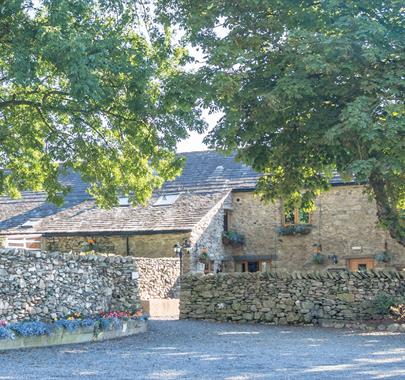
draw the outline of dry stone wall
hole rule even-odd
[[[141,300],[157,299],[178,298],[178,282],[180,274],[180,266],[179,259],[173,258],[135,258],[136,267],[139,274],[139,294]]]
[[[133,257],[126,257],[111,255],[82,255],[70,253],[30,251],[14,249],[0,249],[0,319],[12,321],[28,319],[37,319],[46,320],[58,316],[65,316],[69,313],[79,311],[90,315],[102,310],[125,310],[129,308],[136,307],[139,302],[138,283],[139,274]]]
[[[185,276],[182,280],[180,304],[180,318],[187,319],[206,319],[220,321],[253,322],[261,322],[281,324],[295,324],[316,323],[329,320],[338,321],[353,321],[366,320],[374,317],[369,303],[378,293],[385,293],[397,296],[405,296],[405,274],[398,272],[372,271],[364,273],[351,273],[343,272],[281,273],[223,273],[207,276],[193,274]]]

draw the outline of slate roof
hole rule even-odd
[[[131,207],[133,206],[116,207],[110,210],[106,210],[97,208],[94,201],[86,191],[87,185],[83,182],[78,174],[73,172],[61,177],[61,181],[71,187],[71,192],[66,196],[64,206],[58,207],[46,202],[46,194],[42,192],[24,192],[21,199],[11,199],[7,197],[0,197],[0,234],[30,234],[35,233],[52,234],[119,233],[157,233],[183,231],[190,231],[206,214],[232,190],[250,190],[254,188],[260,175],[252,170],[249,166],[236,162],[234,156],[226,157],[216,152],[210,151],[184,153],[186,162],[182,175],[164,184],[163,188],[155,193],[147,206]],[[180,193],[179,197],[172,205],[164,206],[152,206],[158,196],[173,193]],[[39,223],[31,228],[22,228],[22,224],[31,219],[38,219]],[[339,183],[340,178],[336,178],[333,183]]]

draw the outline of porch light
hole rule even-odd
[[[177,257],[178,255],[179,257],[181,250],[181,244],[180,246],[179,242],[175,242],[177,243],[173,246],[173,250]]]
[[[333,264],[337,264],[338,262],[338,256],[335,254],[334,254],[330,256],[329,257]]]
[[[190,253],[192,246],[189,240],[185,239],[183,243],[181,245],[178,241],[173,247],[173,250],[176,256],[179,257],[180,261],[180,273],[182,276],[183,270],[183,254],[188,253]]]

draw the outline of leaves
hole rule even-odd
[[[378,216],[398,241],[404,243],[405,232],[400,222],[398,209],[404,204],[405,183],[404,172],[405,165],[404,144],[405,128],[404,87],[403,83],[405,62],[404,31],[405,14],[402,2],[394,0],[387,3],[380,0],[334,1],[241,1],[237,3],[204,1],[197,2],[161,0],[161,11],[165,17],[185,28],[187,42],[199,47],[205,53],[206,63],[196,75],[205,91],[199,95],[205,104],[225,114],[207,139],[211,146],[226,152],[237,151],[238,158],[264,174],[258,185],[258,193],[265,199],[285,198],[286,205],[312,208],[315,195],[329,188],[328,180],[334,170],[356,176],[357,181],[369,183],[369,191],[385,211]],[[376,176],[383,181],[383,198],[378,197],[371,180]],[[226,33],[217,33],[219,26],[226,28]]]
[[[191,87],[184,86],[184,91],[180,91],[187,76],[179,67],[186,51],[173,43],[169,32],[157,24],[145,31],[142,3],[110,0],[48,0],[36,1],[12,0],[0,4],[0,194],[16,196],[23,190],[46,190],[49,200],[60,203],[67,190],[58,181],[58,175],[69,168],[80,172],[83,178],[90,183],[90,192],[101,206],[110,207],[117,204],[117,195],[127,194],[133,203],[145,202],[153,190],[180,173],[181,160],[174,154],[176,143],[193,129],[202,130],[205,124],[198,119],[199,111],[192,108],[194,99],[191,95]]]

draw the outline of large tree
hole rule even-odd
[[[161,0],[162,19],[177,22],[185,29],[185,41],[201,48],[206,64],[195,73],[201,84],[199,96],[214,110],[220,110],[225,114],[208,138],[213,147],[229,152],[236,150],[239,158],[263,173],[258,188],[259,193],[267,199],[288,198],[287,204],[312,208],[316,194],[329,188],[329,180],[335,170],[350,179],[353,175],[358,183],[364,183],[376,202],[378,219],[390,232],[391,236],[404,245],[405,237],[403,214],[405,191],[405,151],[404,147],[405,125],[404,92],[405,88],[405,9],[402,1],[366,0],[321,0],[317,1],[269,0],[211,1]]]
[[[57,180],[64,170],[77,170],[91,186],[89,190],[100,205],[108,207],[117,203],[117,194],[129,194],[133,203],[144,202],[154,189],[179,173],[181,161],[174,153],[177,141],[187,135],[187,129],[191,126],[198,130],[202,128],[202,121],[196,121],[199,113],[191,107],[184,74],[178,68],[184,58],[183,49],[173,45],[169,34],[159,25],[150,23],[149,10],[142,1],[96,0],[0,0],[0,194],[16,196],[23,190],[46,190],[51,201],[60,202],[66,190]]]

